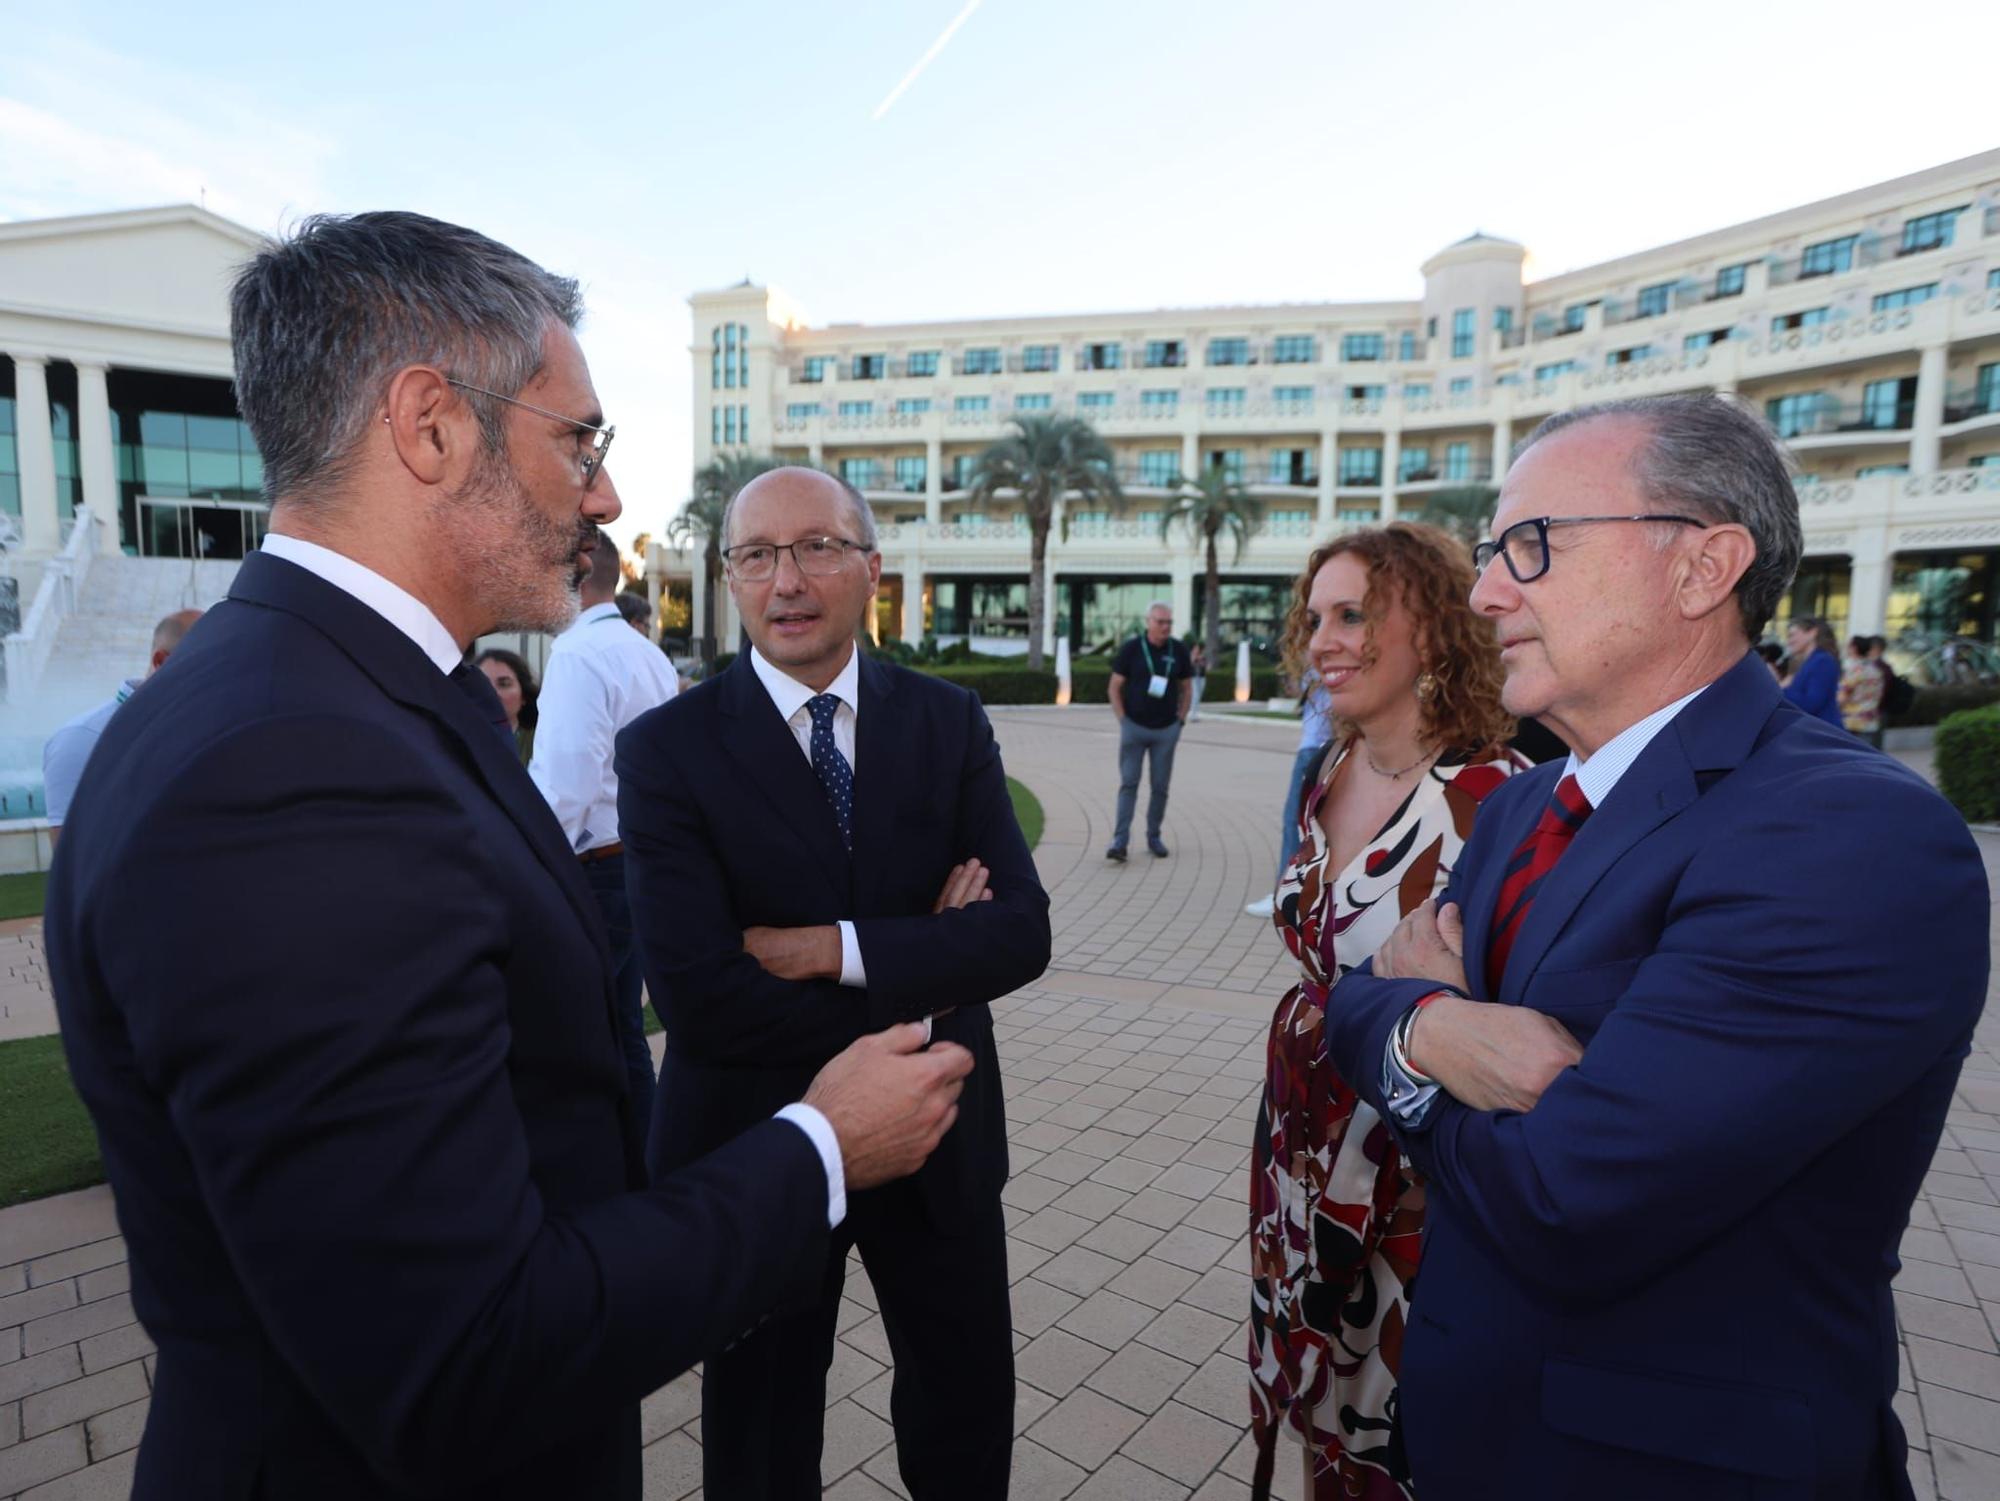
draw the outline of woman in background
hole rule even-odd
[[[538,685],[531,669],[519,654],[500,648],[488,648],[477,657],[475,663],[485,674],[495,689],[513,731],[518,755],[524,767],[531,759],[537,715]]]
[[[1840,669],[1837,640],[1826,622],[1814,617],[1795,617],[1786,628],[1786,642],[1791,668],[1783,691],[1785,698],[1803,711],[1838,728],[1844,728],[1839,701]]]

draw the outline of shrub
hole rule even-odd
[[[1892,728],[1938,725],[1946,718],[1960,711],[2000,702],[2000,685],[1972,683],[1917,686],[1911,707],[1903,713],[1888,716],[1887,722]]]
[[[1935,767],[1941,791],[1969,821],[1982,822],[2000,819],[2000,702],[1951,714],[1938,724],[1935,742]]]
[[[977,664],[943,665],[926,669],[930,674],[970,689],[987,705],[1051,705],[1055,702],[1057,679],[1053,671],[1032,672],[1026,668]]]

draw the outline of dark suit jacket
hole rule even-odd
[[[97,1125],[130,1252],[135,1307],[160,1351],[137,1496],[638,1496],[637,1399],[749,1326],[792,1288],[816,1286],[827,1239],[824,1171],[808,1139],[788,1122],[767,1122],[684,1174],[647,1191],[627,1115],[601,923],[558,826],[506,742],[409,639],[351,597],[282,559],[249,557],[231,592],[109,727],[88,769],[52,875],[45,935],[70,1070]]]
[[[1006,1179],[1004,1112],[988,1002],[1040,976],[1050,958],[1048,904],[1008,798],[998,749],[978,699],[962,688],[863,656],[859,676],[852,857],[844,850],[826,793],[745,655],[718,677],[635,720],[618,738],[619,813],[634,920],[667,1042],[652,1124],[651,1165],[662,1172],[694,1158],[801,1091],[821,1064],[861,1035],[950,1006],[933,1036],[966,1045],[976,1060],[959,1103],[959,1121],[918,1176],[931,1212],[948,1222]],[[824,925],[851,918],[868,978],[866,988],[776,979],[741,950],[744,927]],[[990,866],[993,901],[933,916],[930,909],[952,865],[971,856]]]
[[[1982,862],[1960,816],[1902,765],[1788,706],[1754,654],[1713,683],[1643,750],[1546,879],[1511,952],[1497,998],[1486,995],[1483,962],[1505,864],[1550,799],[1559,764],[1513,778],[1483,808],[1448,894],[1464,911],[1466,967],[1475,999],[1531,1006],[1562,1021],[1586,1049],[1528,1114],[1474,1112],[1447,1097],[1400,1139],[1429,1182],[1428,1227],[1400,1376],[1411,1472],[1425,1501],[1740,1496],[1853,1500],[1908,1494],[1893,1398],[1898,1357],[1890,1283],[1909,1209],[1931,1159],[1985,993],[1989,908]],[[1343,1075],[1379,1109],[1389,1030],[1429,982],[1377,979],[1367,965],[1340,981],[1328,1005],[1331,1054]]]

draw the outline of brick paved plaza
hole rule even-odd
[[[1203,719],[1182,740],[1166,836],[1173,858],[1106,864],[1115,738],[1108,710],[995,711],[1009,770],[1036,790],[1048,816],[1037,860],[1053,901],[1055,960],[1044,980],[995,1006],[1014,1148],[1008,1202],[1019,1386],[1013,1495],[1022,1499],[1246,1497],[1244,1173],[1267,1017],[1292,968],[1269,926],[1240,914],[1243,902],[1267,889],[1276,847],[1276,811],[1297,731],[1272,721]],[[151,1349],[130,1311],[125,1263],[108,1192],[101,1188],[0,1212],[0,1497],[124,1497],[146,1408]],[[2000,1020],[1988,1016],[1907,1237],[1896,1295],[1903,1335],[1903,1411],[1918,1496],[1992,1501],[2000,1486]],[[900,1497],[888,1415],[888,1353],[871,1291],[857,1264],[850,1278],[829,1385],[823,1474],[833,1497]],[[699,1383],[684,1375],[644,1404],[647,1497],[699,1495]],[[47,1003],[37,934],[0,935],[0,1018],[30,1016]],[[1296,1494],[1298,1467],[1287,1450],[1278,1468],[1280,1496]],[[2000,836],[1980,836],[1990,874],[2000,878]]]

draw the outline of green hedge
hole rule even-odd
[[[1918,727],[1936,725],[1957,712],[2000,702],[2000,685],[1976,684],[1918,686],[1911,708],[1904,713],[1887,716],[1890,727]]]
[[[1935,767],[1940,789],[1969,821],[1986,822],[2000,819],[2000,702],[1954,713],[1939,723],[1935,739]]]
[[[986,705],[1053,705],[1058,681],[1052,667],[1035,673],[1022,666],[971,663],[962,665],[923,666],[916,669],[975,690]],[[1109,665],[1096,660],[1072,664],[1072,703],[1101,704],[1109,698]],[[1277,669],[1260,667],[1252,670],[1252,698],[1259,701],[1277,696],[1283,691]],[[1225,675],[1211,675],[1207,680],[1203,702],[1227,702],[1234,698],[1235,679],[1233,670]]]

